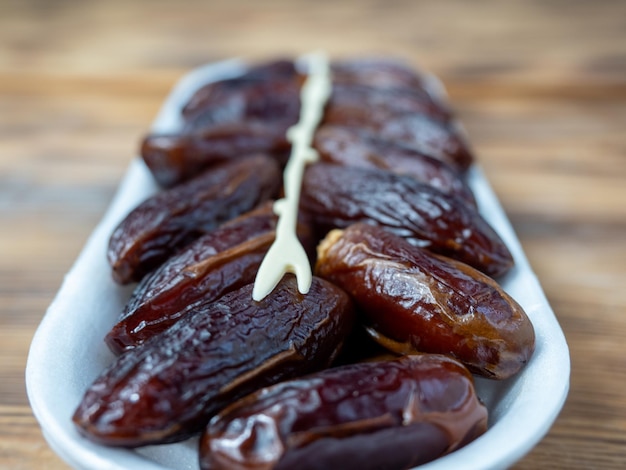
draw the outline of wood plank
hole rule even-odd
[[[483,167],[506,210],[567,336],[572,356],[571,392],[562,413],[545,439],[513,468],[620,469],[626,467],[626,344],[623,337],[626,330],[626,184],[626,35],[623,30],[626,2],[615,0],[591,2],[570,0],[491,2],[429,2],[358,0],[306,2],[302,0],[187,2],[120,0],[84,2],[0,1],[0,469],[68,468],[47,446],[27,404],[22,375],[31,336],[67,271],[108,204],[143,134],[174,81],[189,69],[206,62],[236,56],[258,60],[323,48],[336,57],[370,53],[398,56],[433,71],[443,79]]]

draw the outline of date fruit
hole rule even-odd
[[[260,302],[252,301],[252,283],[228,294],[217,301],[196,305],[195,309],[166,331],[122,355],[91,385],[73,416],[73,420],[79,431],[93,441],[107,445],[131,447],[179,441],[199,432],[214,414],[231,402],[264,386],[313,372],[328,366],[338,352],[353,323],[352,303],[346,293],[326,281],[315,277],[308,295],[299,294],[294,276],[286,276],[272,293]]]
[[[290,145],[286,137],[287,129],[294,123],[282,121],[278,122],[257,120],[247,120],[240,122],[226,123],[193,133],[151,134],[145,137],[141,145],[141,156],[160,186],[167,188],[188,180],[204,170],[220,163],[239,161],[242,156],[260,152],[271,156],[281,165],[287,161]]]
[[[353,128],[327,125],[319,128],[315,135],[314,146],[318,151],[322,160],[331,163],[342,165],[386,170],[410,176],[443,192],[457,197],[476,208],[474,195],[461,174],[442,161],[421,153],[414,149],[400,145],[392,141],[381,139],[370,133]]]
[[[429,106],[418,112],[410,112],[391,115],[378,112],[376,108],[372,108],[369,117],[365,114],[361,114],[357,125],[361,130],[366,129],[373,132],[385,139],[403,143],[431,156],[445,161],[461,171],[467,170],[474,160],[474,156],[462,132],[454,122],[449,122],[452,114],[444,97],[443,89],[439,82],[427,75],[418,72],[400,61],[374,58],[338,61],[332,64],[333,80],[334,85],[348,84],[375,88],[380,91],[390,91],[394,93],[419,94],[423,103],[430,102]],[[347,124],[336,121],[337,124]]]
[[[254,281],[259,267],[274,238],[277,218],[272,209],[272,201],[225,224],[203,236],[174,256],[144,278],[134,291],[121,318],[107,335],[104,341],[115,354],[134,347],[168,328],[189,312],[195,309],[194,304],[201,301],[206,303]],[[298,223],[298,234],[304,246],[314,252],[312,236],[306,224]]]
[[[357,126],[363,123],[383,122],[391,117],[410,113],[421,114],[443,122],[449,121],[451,117],[448,111],[434,103],[425,93],[412,90],[405,90],[383,89],[364,85],[333,83],[332,93],[327,104],[324,115],[324,123],[351,126]]]
[[[354,84],[374,87],[385,90],[409,90],[416,93],[420,92],[435,103],[445,109],[448,104],[444,102],[442,86],[431,77],[418,71],[410,65],[398,60],[383,58],[369,57],[371,58],[346,59],[333,62],[331,66],[334,83],[343,84]]]
[[[281,163],[288,157],[289,143],[285,136],[287,129],[297,121],[300,107],[299,94],[301,78],[292,61],[281,60],[255,66],[239,76],[207,84],[194,93],[182,110],[183,128],[175,133],[151,133],[144,138],[141,147],[141,155],[157,182],[164,187],[170,187],[193,176],[207,167],[223,161],[237,159],[242,155],[259,152],[270,154]]]
[[[186,121],[191,120],[205,109],[223,105],[225,101],[236,98],[240,100],[240,105],[244,106],[254,101],[258,98],[263,101],[278,98],[275,93],[268,94],[266,89],[264,93],[268,96],[260,96],[260,91],[269,84],[276,83],[286,83],[290,81],[295,82],[299,81],[299,75],[293,62],[289,60],[276,60],[267,63],[263,63],[252,67],[239,76],[209,83],[197,90],[185,105],[182,111]]]
[[[272,158],[264,155],[255,155],[211,168],[192,180],[166,191],[161,192],[149,198],[132,211],[115,229],[110,239],[107,255],[116,281],[122,284],[138,281],[146,274],[161,264],[171,255],[203,234],[277,196],[281,185],[281,174],[279,166]]]
[[[186,117],[182,133],[200,132],[214,128],[223,124],[244,122],[265,121],[289,123],[297,122],[300,109],[299,95],[300,85],[296,80],[281,80],[279,81],[259,81],[245,87],[236,87],[214,95],[204,108],[200,108],[192,115]]]
[[[472,377],[462,365],[452,359],[437,355],[414,355],[392,361],[360,363],[327,370],[299,379],[280,383],[256,392],[231,405],[213,418],[202,435],[200,446],[200,467],[204,470],[283,470],[295,468],[302,470],[327,469],[358,470],[403,469],[426,463],[461,447],[485,432],[487,423],[487,410],[476,397]]]
[[[441,160],[454,167],[459,171],[464,172],[469,168],[474,161],[474,157],[462,133],[454,124],[437,120],[423,114],[409,113],[391,116],[387,120],[376,119],[375,112],[369,120],[362,121],[358,127],[369,131],[384,139],[393,141],[415,149],[420,152]]]
[[[330,229],[346,227],[353,223],[364,222],[382,226],[413,244],[462,261],[492,276],[502,275],[513,266],[513,259],[507,247],[498,235],[476,210],[465,203],[411,177],[377,169],[338,166],[325,163],[316,163],[306,170],[302,187],[301,208],[310,217],[315,228],[324,234]]]
[[[489,378],[504,379],[518,372],[529,360],[534,350],[535,338],[533,327],[524,311],[494,280],[465,264],[430,253],[381,228],[364,224],[356,224],[342,231],[333,231],[319,244],[316,274],[341,287],[352,296],[359,310],[366,318],[370,328],[382,345],[401,353],[415,351],[453,355],[473,372]]]
[[[146,276],[135,289],[120,320],[105,337],[105,341],[111,350],[117,354],[134,347],[171,326],[189,311],[194,309],[194,304],[199,301],[205,302],[214,300],[231,291],[253,282],[260,264],[275,236],[276,217],[273,212],[271,203],[266,203],[260,208],[226,223],[215,230],[201,237]]]

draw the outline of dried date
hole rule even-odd
[[[157,181],[162,187],[168,187],[190,178],[203,169],[222,161],[236,159],[245,154],[260,152],[273,155],[282,163],[289,149],[289,144],[285,136],[287,128],[297,121],[300,107],[299,94],[301,79],[292,62],[283,60],[260,65],[252,68],[240,76],[207,84],[196,92],[185,105],[182,111],[183,129],[173,133],[151,133],[144,138],[141,147],[141,155]]]
[[[374,87],[383,90],[409,90],[413,92],[422,93],[429,99],[443,108],[447,108],[447,103],[443,103],[442,90],[432,79],[405,63],[398,60],[384,58],[358,58],[360,59],[340,60],[335,62],[331,65],[334,83],[355,84]]]
[[[369,114],[359,114],[358,128],[374,132],[385,139],[401,142],[433,157],[441,159],[463,171],[469,168],[474,160],[473,154],[461,131],[449,119],[452,115],[440,84],[428,76],[420,73],[400,61],[375,58],[338,61],[332,64],[333,76],[333,83],[337,85],[346,84],[373,87],[381,91],[419,94],[423,103],[430,102],[429,108],[435,112],[410,112],[391,115],[379,112],[374,107]],[[337,121],[336,124],[347,124]]]
[[[319,246],[316,274],[338,285],[351,295],[366,318],[374,337],[384,346],[401,353],[414,351],[450,354],[476,373],[491,378],[504,379],[518,372],[530,358],[534,349],[534,330],[525,312],[493,279],[462,263],[429,253],[380,228],[364,224],[356,224],[342,231],[332,231]]]
[[[394,116],[411,113],[422,114],[443,122],[449,121],[451,117],[450,112],[431,100],[427,94],[421,91],[406,89],[402,90],[378,88],[365,85],[333,83],[332,92],[324,114],[324,123],[331,124],[339,124],[349,126],[358,126],[364,123],[383,122]]]
[[[184,125],[182,130],[175,133],[146,135],[141,146],[141,155],[160,185],[169,187],[187,179],[202,169],[221,161],[229,160],[249,152],[262,152],[274,155],[281,162],[285,161],[290,146],[285,136],[287,129],[297,121],[299,110],[299,91],[303,78],[290,61],[277,61],[255,67],[240,76],[208,84],[196,92],[182,110]],[[333,95],[327,107],[325,118],[328,123],[355,126],[365,128],[386,138],[400,140],[406,145],[465,170],[474,159],[463,137],[449,122],[451,113],[429,80],[400,62],[376,59],[333,62]]]
[[[216,94],[204,107],[196,109],[194,114],[186,116],[182,134],[200,133],[214,129],[224,124],[247,122],[265,122],[270,121],[276,123],[296,123],[298,118],[300,109],[299,95],[300,85],[296,80],[281,80],[277,81],[259,81],[246,87],[236,87]]]
[[[461,447],[485,432],[487,423],[487,411],[475,394],[472,377],[462,365],[451,359],[435,355],[406,356],[396,361],[362,363],[326,370],[301,379],[280,383],[254,393],[231,405],[211,420],[200,441],[200,465],[203,470],[299,469],[304,470],[341,468],[346,470],[389,469],[404,469],[425,463]]]
[[[478,212],[467,204],[411,177],[377,169],[335,166],[327,163],[318,163],[307,168],[303,183],[301,209],[310,216],[313,224],[323,233],[333,228],[343,228],[355,222],[366,222],[382,226],[414,244],[467,263],[492,276],[504,274],[513,264],[513,258],[500,237]]]
[[[299,81],[299,75],[293,62],[289,60],[278,60],[254,66],[239,76],[210,83],[197,90],[185,105],[182,112],[187,121],[207,108],[222,105],[225,101],[235,97],[241,98],[246,93],[251,93],[258,97],[258,91],[270,83],[282,83],[291,81],[295,82]],[[270,95],[260,99],[273,99]]]
[[[391,116],[386,119],[377,119],[376,114],[372,112],[371,119],[360,122],[358,127],[369,131],[387,140],[391,140],[413,148],[420,152],[446,162],[461,172],[466,171],[474,161],[474,157],[465,138],[456,125],[438,120],[423,114],[409,113]]]
[[[315,277],[308,295],[299,294],[295,277],[287,276],[268,297],[259,302],[252,301],[252,284],[230,293],[216,301],[197,305],[194,312],[186,316],[170,328],[142,345],[123,354],[90,386],[72,418],[79,431],[93,441],[108,445],[131,447],[179,441],[197,433],[206,425],[211,416],[231,402],[261,387],[325,368],[336,355],[352,326],[353,314],[351,300],[342,290],[324,280]]]
[[[378,138],[371,133],[353,128],[327,125],[320,128],[315,135],[314,146],[318,151],[322,160],[331,163],[344,165],[387,170],[400,174],[408,175],[443,192],[460,198],[472,206],[477,207],[474,195],[461,174],[442,161],[421,153],[413,148],[400,145],[392,141]]]
[[[141,156],[157,182],[163,187],[171,187],[189,179],[205,169],[224,162],[238,161],[243,156],[259,152],[270,155],[280,164],[286,163],[290,146],[286,136],[287,129],[294,123],[287,121],[266,121],[255,119],[220,124],[201,131],[186,134],[182,133],[166,134],[150,134],[143,139],[141,146]]]
[[[146,274],[158,266],[177,250],[229,220],[252,209],[263,202],[276,197],[280,191],[281,179],[280,168],[272,158],[264,155],[258,155],[214,167],[186,183],[154,195],[135,208],[115,229],[110,239],[107,255],[116,281],[122,284],[138,281]]]
[[[254,281],[262,260],[274,239],[277,218],[272,209],[272,203],[268,202],[259,208],[230,221],[200,238],[145,277],[135,290],[121,318],[104,339],[115,354],[134,347],[168,328],[189,312],[194,311],[196,302],[209,302]],[[298,234],[304,246],[313,252],[313,240],[306,223],[298,223]]]

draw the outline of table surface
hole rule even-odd
[[[507,213],[567,337],[572,357],[571,390],[563,411],[545,439],[514,467],[518,469],[559,468],[569,469],[626,468],[626,143],[626,36],[623,31],[626,2],[529,1],[495,2],[329,1],[251,1],[179,2],[124,0],[80,2],[0,2],[0,468],[67,468],[47,446],[27,402],[23,377],[29,344],[36,328],[70,266],[109,203],[117,185],[166,93],[181,75],[199,64],[234,56],[257,60],[321,49],[336,57],[370,54],[397,56],[434,72],[444,81],[483,167]]]

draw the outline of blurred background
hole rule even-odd
[[[453,1],[437,2],[385,0],[252,1],[32,0],[0,0],[0,468],[67,468],[46,445],[29,408],[22,376],[32,335],[74,259],[109,204],[118,183],[163,100],[177,79],[197,65],[232,57],[260,60],[323,49],[333,57],[368,55],[396,56],[441,77],[488,177],[505,208],[567,336],[572,355],[572,380],[568,403],[547,438],[514,468],[624,468],[626,464],[626,292],[626,130],[626,1]]]

